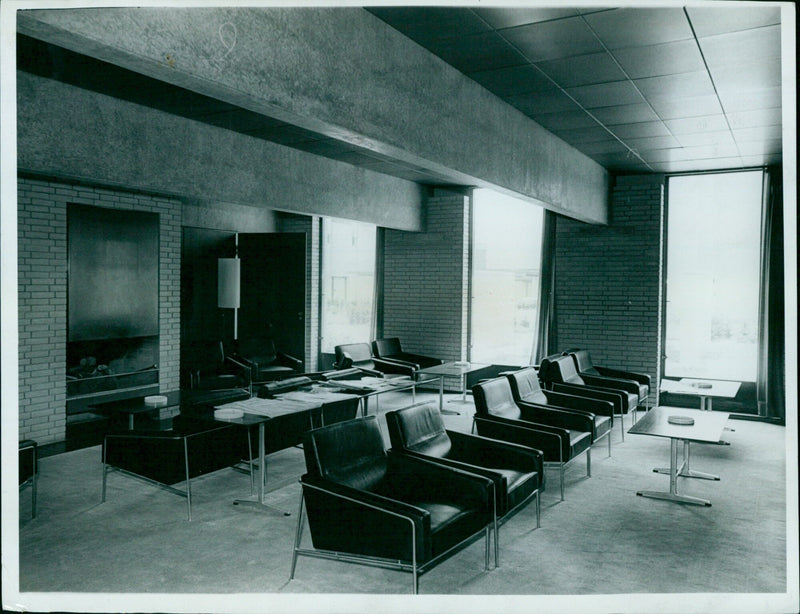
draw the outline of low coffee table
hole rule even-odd
[[[712,404],[713,398],[735,398],[742,383],[733,381],[711,380],[684,378],[678,381],[674,380],[662,379],[661,382],[660,391],[675,394],[679,394],[696,396],[700,398],[700,410],[712,411]]]
[[[422,375],[427,376],[427,380],[417,380],[420,381],[426,381],[438,378],[440,383],[439,390],[439,407],[442,414],[458,414],[458,412],[451,411],[443,409],[443,400],[444,378],[447,377],[460,379],[462,391],[462,397],[459,401],[463,403],[467,403],[466,396],[466,374],[474,372],[488,367],[491,365],[465,362],[448,362],[443,364],[420,369],[416,372],[417,376]]]
[[[712,412],[674,407],[661,406],[651,409],[645,416],[629,429],[628,433],[670,438],[670,467],[666,469],[653,469],[658,473],[668,473],[670,477],[670,492],[650,491],[638,491],[636,495],[676,502],[707,506],[711,506],[711,501],[677,493],[677,477],[687,477],[714,480],[719,480],[718,476],[692,470],[689,465],[690,461],[690,442],[711,443],[719,443],[729,414],[721,412]],[[683,459],[679,466],[678,459],[678,444],[683,441]],[[670,418],[684,422],[694,421],[690,424],[672,424]]]
[[[93,410],[106,415],[122,414],[127,416],[127,424],[128,430],[134,430],[134,421],[137,414],[157,414],[168,417],[176,415],[180,412],[181,400],[181,391],[172,391],[158,396],[165,396],[166,401],[159,405],[155,406],[149,405],[145,403],[145,397],[138,397],[120,400],[108,401],[94,404],[90,406]]]

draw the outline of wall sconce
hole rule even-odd
[[[238,339],[238,313],[237,311],[240,306],[240,258],[218,258],[218,297],[217,304],[219,308],[234,310],[234,340]]]

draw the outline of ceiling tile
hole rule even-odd
[[[576,148],[588,155],[610,153],[628,152],[629,148],[624,144],[616,139],[611,138],[599,141],[574,145]]]
[[[634,80],[634,83],[646,98],[661,97],[695,97],[715,94],[714,88],[706,70],[688,73],[684,73],[639,79]]]
[[[473,8],[474,13],[483,19],[496,29],[507,28],[574,16],[578,13],[574,8],[503,8]]]
[[[589,156],[595,161],[609,169],[618,170],[649,172],[653,172],[653,168],[640,158],[630,152],[621,153],[595,154]]]
[[[556,131],[555,134],[560,138],[573,145],[578,144],[587,143],[605,140],[609,138],[610,134],[608,130],[596,124],[594,127],[589,127],[576,129],[562,130]]]
[[[606,107],[620,105],[631,105],[643,102],[642,96],[629,80],[604,83],[568,88],[566,91],[578,101],[584,108]]]
[[[705,132],[722,131],[728,129],[728,125],[724,115],[715,115],[677,119],[665,120],[664,123],[674,135],[678,135],[689,134],[699,132]]]
[[[677,139],[681,145],[685,147],[706,146],[714,145],[731,146],[735,144],[733,137],[729,131],[714,131],[710,132],[696,132],[678,135]]]
[[[537,113],[550,113],[566,111],[576,111],[580,109],[571,99],[560,90],[553,88],[549,90],[538,92],[534,92],[506,98],[507,102],[527,115],[533,115]]]
[[[572,112],[532,114],[531,116],[534,121],[549,130],[553,131],[575,129],[593,127],[597,127],[598,123],[583,111],[576,111]]]
[[[773,87],[764,89],[733,93],[727,92],[720,92],[720,100],[726,113],[763,109],[776,108],[781,106],[781,87]]]
[[[457,38],[428,41],[422,43],[431,51],[442,58],[446,62],[465,73],[496,69],[506,67],[526,64],[525,58],[520,55],[513,47],[509,45],[495,32],[482,33],[484,34],[471,35]]]
[[[629,147],[638,151],[641,150],[649,150],[679,147],[683,144],[674,137],[670,135],[664,136],[654,136],[639,138],[628,138],[623,140]]]
[[[611,11],[588,14],[583,17],[590,25],[609,49],[645,46],[694,38],[691,29],[682,9],[678,7],[671,8],[623,8]]]
[[[615,134],[620,138],[625,139],[664,136],[669,136],[670,132],[662,121],[654,121],[650,122],[644,122],[625,124],[614,125],[612,129]]]
[[[535,67],[531,65],[524,65],[479,72],[469,73],[468,76],[499,97],[505,97],[537,91],[551,90],[555,87],[552,82]]]
[[[709,159],[687,160],[659,163],[659,172],[672,173],[719,170],[738,168],[742,167],[741,157],[729,157],[717,160]]]
[[[752,128],[734,129],[733,136],[737,143],[757,141],[763,141],[773,139],[778,139],[782,138],[782,126],[778,125],[772,125],[770,126],[761,126]]]
[[[702,116],[720,114],[722,113],[722,107],[716,95],[706,95],[708,96],[690,97],[657,97],[649,98],[648,101],[660,118],[664,120],[671,119]]]
[[[687,11],[697,37],[706,37],[712,35],[750,29],[780,23],[781,10],[779,6],[765,4],[743,6],[687,6]]]
[[[714,80],[714,84],[719,92],[733,92],[767,88],[781,85],[781,58],[774,58],[755,63],[729,64],[711,69],[711,76]]]
[[[688,160],[699,159],[730,157],[738,157],[740,154],[734,142],[730,144],[706,145],[687,147],[683,147]]]
[[[573,17],[512,28],[502,31],[502,36],[519,49],[530,62],[536,62],[605,51],[602,46],[584,22],[582,17]]]
[[[601,123],[608,125],[633,123],[654,121],[659,119],[651,107],[644,103],[639,104],[635,104],[614,106],[592,109],[591,112]]]
[[[564,88],[577,86],[625,80],[625,75],[609,53],[604,52],[595,54],[589,54],[540,62],[536,64],[560,86]]]
[[[782,139],[770,139],[763,141],[757,141],[741,143],[738,146],[739,151],[742,156],[750,156],[766,154],[776,154],[782,152]]]
[[[764,126],[781,125],[782,121],[782,110],[779,106],[775,108],[768,108],[728,113],[727,115],[730,126],[734,129]]]
[[[429,40],[441,38],[449,38],[490,31],[491,27],[467,8],[447,7],[369,7],[368,11],[414,40]]]
[[[684,40],[676,42],[638,47],[619,49],[613,51],[614,56],[630,78],[634,79],[705,70],[705,66],[702,56],[696,42],[692,40]]]
[[[744,63],[771,58],[779,58],[781,54],[781,44],[780,25],[775,25],[749,30],[700,38],[699,43],[707,63],[711,69],[723,65]]]
[[[639,152],[643,159],[649,163],[673,162],[685,160],[689,159],[686,153],[682,148],[665,148],[667,149],[645,150]]]

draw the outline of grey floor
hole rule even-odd
[[[482,541],[472,545],[421,577],[420,594],[451,595],[465,612],[467,596],[498,595],[509,609],[526,596],[551,596],[544,611],[576,611],[596,605],[600,596],[610,596],[609,611],[644,611],[674,603],[675,611],[692,611],[697,602],[684,594],[733,595],[734,605],[761,593],[762,603],[787,590],[785,428],[753,421],[730,421],[736,432],[725,433],[731,446],[692,446],[692,468],[718,474],[722,481],[680,479],[680,491],[712,500],[712,508],[702,508],[637,497],[637,489],[667,490],[669,477],[651,472],[653,467],[668,465],[669,443],[663,439],[626,434],[624,443],[617,424],[610,459],[604,442],[592,449],[592,478],[587,478],[582,458],[566,470],[566,501],[559,500],[557,471],[548,471],[548,487],[542,496],[542,525],[536,531],[533,505],[525,509],[500,528],[501,567],[485,572]],[[268,493],[269,504],[292,513],[289,517],[231,505],[234,498],[250,495],[249,477],[229,469],[193,480],[193,521],[186,521],[185,499],[118,473],[109,477],[107,502],[101,503],[101,463],[99,446],[46,458],[41,461],[38,516],[30,520],[27,490],[20,493],[20,590],[55,599],[68,591],[81,604],[82,593],[100,611],[125,609],[119,593],[145,593],[142,611],[168,611],[173,607],[158,594],[203,594],[203,601],[181,600],[188,611],[210,611],[220,602],[223,611],[298,611],[292,604],[333,611],[338,603],[381,605],[386,612],[388,601],[375,601],[376,596],[411,593],[410,574],[305,557],[299,560],[295,580],[288,581],[300,489],[295,479],[305,468],[301,449],[293,448],[268,456],[268,484],[287,484]],[[457,394],[445,398],[446,407],[462,413],[444,417],[449,428],[469,431],[475,406],[456,404]],[[378,413],[411,403],[410,392],[381,396]],[[437,398],[431,393],[420,393],[416,400]],[[357,596],[346,602],[337,601],[342,594]],[[99,601],[92,593],[112,593]]]

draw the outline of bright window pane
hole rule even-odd
[[[473,236],[471,326],[471,361],[488,363],[526,365],[530,363],[532,350],[537,333],[543,208],[529,202],[481,189],[473,192]]]
[[[757,359],[762,171],[671,177],[669,181],[668,239],[665,376],[756,381]]]
[[[372,333],[372,316],[375,279],[376,227],[370,224],[330,218],[324,218],[322,227],[321,324],[322,333],[321,352],[333,353],[336,345],[369,341]]]

